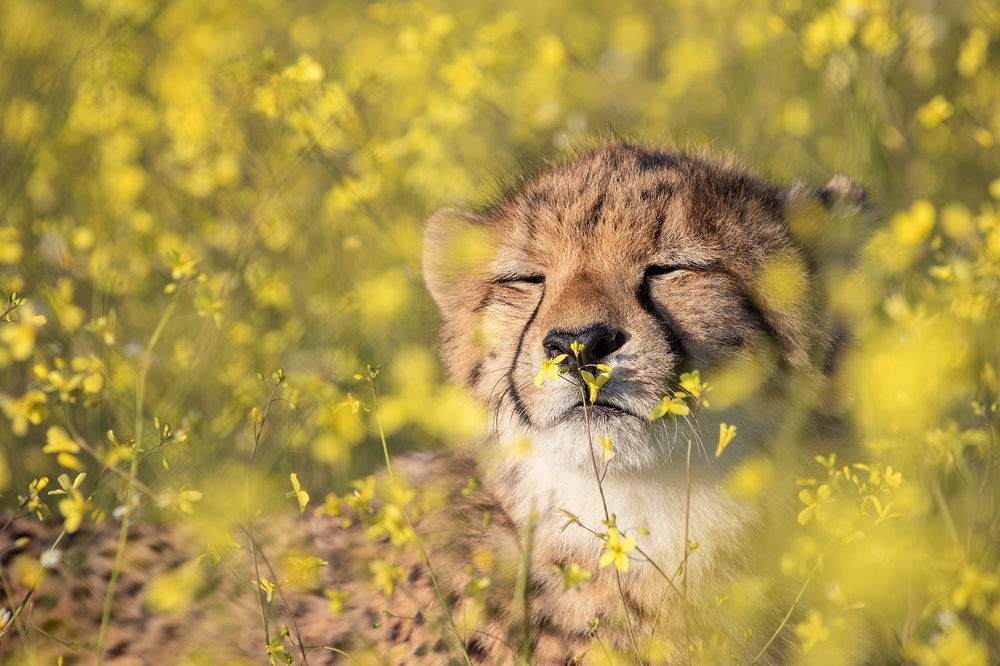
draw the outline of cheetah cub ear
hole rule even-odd
[[[792,234],[802,247],[815,258],[823,254],[840,256],[842,252],[850,252],[856,245],[864,232],[865,218],[864,213],[868,211],[867,194],[863,187],[839,173],[818,189],[813,189],[802,179],[796,180],[786,192],[784,211],[787,223]]]
[[[458,209],[446,208],[435,213],[428,221],[424,232],[423,269],[425,281],[428,289],[441,311],[446,322],[452,322],[470,314],[481,296],[488,277],[489,266],[495,256],[497,244],[495,232],[484,217]]]
[[[865,208],[867,201],[867,193],[862,186],[852,181],[846,176],[842,174],[837,174],[815,193],[828,211],[841,207],[850,213],[858,213]]]

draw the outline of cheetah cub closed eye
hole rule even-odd
[[[340,517],[317,515],[260,538],[265,552],[293,532],[299,548],[325,559],[318,582],[275,609],[271,628],[289,625],[288,653],[300,661],[303,646],[335,647],[307,650],[308,663],[454,664],[570,663],[580,653],[585,663],[602,650],[639,651],[641,661],[664,663],[686,662],[687,645],[708,620],[701,611],[751,557],[746,536],[755,524],[753,512],[722,490],[726,468],[771,442],[797,389],[815,380],[828,337],[812,286],[806,247],[820,230],[824,211],[838,201],[856,207],[863,193],[841,176],[817,191],[769,185],[737,166],[703,157],[613,143],[526,180],[479,213],[442,209],[427,223],[423,260],[426,284],[443,316],[441,352],[452,377],[488,408],[491,432],[470,454],[414,455],[392,465],[397,476],[443,500],[413,518],[428,559],[356,524],[345,528]],[[190,566],[198,552],[154,526],[140,526],[129,539],[132,556],[119,582],[104,659],[109,664],[195,663],[182,655],[200,655],[210,663],[265,659],[257,601],[220,566],[203,576],[192,611],[174,615],[144,603],[150,582]],[[40,651],[92,663],[95,631],[100,622],[107,567],[86,561],[70,564],[36,593],[34,611],[53,640],[37,637]],[[101,554],[112,547],[116,526],[80,534],[67,550]],[[715,459],[715,436],[724,422],[739,432],[723,456]],[[395,584],[374,591],[370,584],[376,561]],[[651,419],[655,409],[672,406],[672,415]],[[714,383],[713,392],[698,396],[700,382]],[[10,635],[1,650],[17,653]],[[780,648],[764,658],[780,661]],[[85,646],[66,653],[72,640]]]

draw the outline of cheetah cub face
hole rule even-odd
[[[805,263],[789,232],[786,215],[793,193],[758,180],[743,170],[682,154],[656,152],[629,145],[608,145],[578,160],[557,167],[525,183],[480,214],[444,209],[430,219],[425,236],[424,267],[428,287],[444,315],[442,354],[453,376],[488,406],[498,442],[528,441],[531,458],[552,470],[587,471],[591,465],[581,392],[574,380],[533,382],[543,361],[566,353],[573,360],[572,342],[584,344],[581,363],[611,365],[613,373],[588,411],[593,435],[612,435],[616,453],[609,475],[641,475],[670,467],[672,455],[687,440],[687,427],[673,419],[650,421],[649,413],[676,385],[681,373],[698,368],[704,376],[750,358],[766,359],[766,370],[757,370],[753,385],[740,399],[723,397],[715,418],[739,424],[742,433],[763,432],[748,414],[769,415],[761,396],[774,397],[793,369],[807,366],[809,315]],[[794,267],[780,275],[782,282],[795,281],[793,298],[775,297],[768,266]]]

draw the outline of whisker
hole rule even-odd
[[[500,408],[504,400],[510,392],[512,390],[509,384],[500,394],[496,401],[495,405],[491,405],[492,417],[492,434],[494,440],[499,441],[500,439],[499,425],[500,413]]]
[[[496,389],[504,379],[508,377],[509,371],[505,372],[503,368],[498,369],[485,374],[489,375],[495,372],[504,372],[501,376],[493,386],[491,389],[487,402],[487,406],[492,405],[492,398],[494,393]],[[502,400],[497,402],[498,406]]]
[[[515,392],[519,393],[523,390],[533,386],[533,381],[527,381],[516,384],[511,380],[508,387],[505,391],[505,393],[510,392]],[[516,409],[511,409],[508,418],[508,428],[512,423],[513,419],[516,417],[520,418]],[[529,423],[524,425],[530,425]]]

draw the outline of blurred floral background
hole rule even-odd
[[[6,511],[47,506],[65,524],[111,520],[135,488],[106,475],[100,490],[74,504],[46,495],[59,475],[130,467],[144,486],[145,519],[211,521],[239,487],[276,370],[284,371],[253,468],[272,512],[297,510],[284,495],[291,471],[318,503],[376,467],[383,454],[373,414],[350,408],[354,399],[370,400],[366,366],[379,364],[379,415],[393,451],[468,445],[483,431],[481,410],[445,379],[435,353],[436,312],[422,284],[419,261],[423,220],[439,207],[483,202],[512,174],[612,134],[644,142],[735,153],[761,174],[786,185],[800,177],[816,188],[839,172],[866,186],[875,215],[856,262],[830,252],[822,282],[832,310],[854,331],[823,407],[849,422],[850,459],[822,457],[798,482],[765,457],[748,460],[730,478],[734,492],[792,518],[798,530],[774,555],[773,585],[806,589],[786,630],[806,663],[850,663],[843,643],[861,640],[887,663],[970,664],[1000,663],[999,485],[996,480],[1000,331],[1000,8],[994,1],[766,0],[643,3],[628,0],[344,2],[253,0],[4,0],[0,7],[0,311],[0,484]]]

